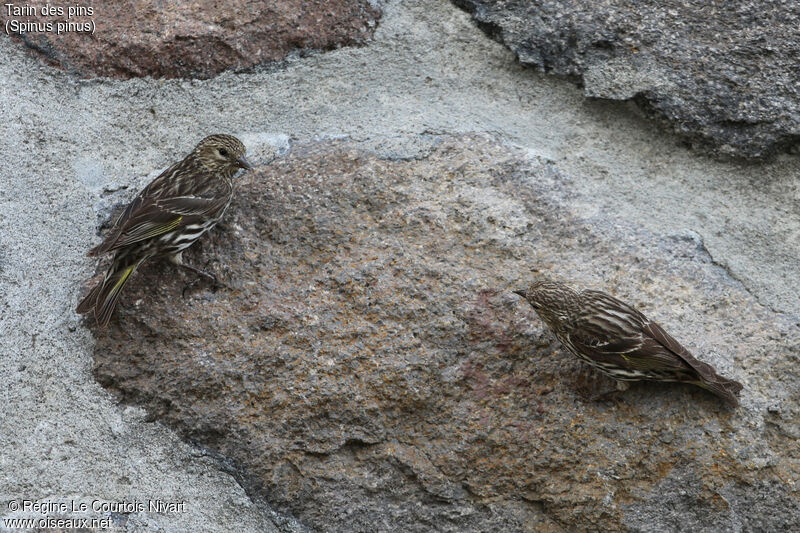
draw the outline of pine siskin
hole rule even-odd
[[[175,263],[204,276],[214,277],[182,262],[182,252],[219,221],[231,202],[234,192],[233,178],[238,170],[252,168],[245,156],[246,150],[242,142],[233,136],[220,134],[206,137],[183,160],[172,165],[151,182],[127,207],[117,220],[111,232],[101,244],[90,251],[88,256],[97,256],[113,251],[115,255],[103,281],[93,288],[77,307],[76,312],[83,314],[93,310],[99,327],[106,327],[123,287],[135,270],[146,260],[158,256],[168,256]]]
[[[647,380],[688,383],[702,387],[723,398],[729,405],[738,406],[735,394],[743,388],[740,383],[718,375],[713,367],[698,360],[686,349],[657,324],[629,305],[603,292],[592,290],[576,291],[561,283],[549,281],[537,281],[526,290],[513,291],[527,300],[567,350],[597,369],[618,381],[632,381]]]

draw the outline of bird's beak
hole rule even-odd
[[[522,290],[514,290],[512,292],[524,298],[526,298],[526,291]]]
[[[249,161],[243,156],[240,156],[237,160],[237,166],[240,168],[247,169],[251,169],[253,168]]]

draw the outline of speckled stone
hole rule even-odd
[[[510,47],[522,63],[556,74],[578,76],[588,97],[636,101],[647,112],[666,121],[691,144],[717,155],[751,158],[763,157],[783,148],[796,148],[800,135],[800,13],[795,3],[778,0],[714,2],[695,0],[646,1],[632,0],[604,0],[592,3],[575,0],[549,0],[533,2],[514,0],[453,0],[468,11],[488,34]]]
[[[673,527],[679,511],[697,531],[729,531],[750,523],[774,532],[800,528],[798,427],[800,334],[796,317],[770,312],[712,260],[695,234],[653,234],[617,218],[573,191],[570,179],[551,164],[483,137],[417,137],[375,152],[345,140],[293,145],[287,154],[245,176],[225,220],[185,256],[187,261],[215,272],[231,288],[214,290],[204,281],[182,292],[193,277],[165,262],[145,266],[131,282],[107,331],[96,332],[95,376],[124,402],[138,405],[187,439],[224,459],[253,497],[293,516],[315,531],[424,531],[461,532],[653,530],[652,523]],[[713,395],[688,385],[638,384],[613,401],[586,403],[579,396],[581,362],[563,351],[529,306],[509,291],[530,281],[533,269],[581,286],[603,289],[639,307],[697,355],[745,386],[740,409],[730,410]]]
[[[225,2],[198,0],[167,5],[139,0],[108,1],[98,0],[79,4],[94,9],[90,17],[82,11],[82,16],[42,16],[41,6],[37,5],[37,16],[11,16],[4,7],[0,12],[0,24],[12,20],[25,23],[52,24],[55,29],[58,22],[93,26],[87,31],[31,31],[21,34],[10,33],[21,43],[38,53],[48,61],[82,77],[102,76],[124,78],[147,76],[169,78],[207,78],[227,69],[243,69],[280,60],[294,50],[327,50],[363,42],[371,37],[381,12],[367,0],[281,0],[269,2],[250,0],[233,0]],[[60,5],[66,14],[70,5]]]

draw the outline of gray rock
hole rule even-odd
[[[768,512],[771,524],[800,528],[800,502],[787,481],[799,475],[795,441],[799,384],[795,367],[800,348],[797,317],[767,310],[710,258],[696,234],[659,234],[634,226],[603,210],[586,214],[584,199],[553,165],[482,137],[426,137],[415,142],[375,142],[391,154],[382,156],[345,140],[295,144],[288,153],[244,179],[228,218],[186,258],[213,271],[232,288],[215,291],[201,283],[182,294],[192,277],[164,262],[145,267],[131,284],[108,331],[96,335],[95,377],[125,402],[140,406],[189,440],[227,459],[250,495],[320,531],[546,531],[639,528],[656,513],[668,529],[674,525],[663,506],[697,517],[736,516],[726,523],[697,518],[707,531],[723,531],[728,523],[755,524]],[[690,385],[638,384],[614,402],[584,403],[576,391],[583,379],[581,363],[560,348],[529,307],[509,291],[531,280],[533,270],[618,295],[661,323],[699,357],[745,385],[741,409],[730,411],[715,397]],[[752,487],[769,487],[771,505],[760,505]]]
[[[0,149],[6,158],[0,182],[0,398],[0,520],[8,516],[6,501],[20,498],[139,500],[157,497],[187,501],[187,513],[137,513],[117,522],[123,532],[269,531],[273,523],[282,531],[306,531],[292,517],[271,512],[263,500],[252,501],[209,450],[186,445],[174,432],[136,407],[120,407],[92,376],[92,354],[96,341],[72,311],[95,265],[85,252],[100,241],[96,231],[113,206],[126,202],[158,172],[210,132],[228,131],[244,138],[255,160],[268,161],[288,143],[350,135],[359,146],[397,158],[421,158],[437,143],[431,133],[492,131],[525,150],[552,161],[573,196],[573,211],[584,217],[612,214],[625,224],[681,239],[738,279],[764,307],[796,315],[800,300],[796,285],[800,257],[799,158],[784,155],[756,164],[716,161],[685,150],[674,138],[617,102],[586,100],[575,84],[519,66],[511,51],[480,33],[468,14],[444,0],[380,2],[384,14],[368,45],[301,57],[292,55],[278,67],[242,73],[225,72],[205,81],[134,79],[77,80],[60,69],[49,67],[8,38],[0,38],[0,94],[12,95],[0,102],[5,122]],[[765,430],[775,439],[800,438],[797,413],[788,401],[773,396],[766,404]],[[726,349],[701,346],[703,329],[686,331],[674,316],[669,331],[718,366],[730,354]],[[658,493],[650,493],[636,510],[643,518],[675,515]],[[760,369],[759,375],[793,375],[800,366],[794,351],[780,349],[772,356],[788,360],[782,367]],[[733,504],[734,510],[754,503],[763,484],[740,489],[752,499]],[[784,464],[798,459],[790,454],[771,468],[790,487]],[[461,377],[457,366],[443,370],[444,384]],[[750,519],[769,519],[770,508],[750,510]],[[679,443],[680,427],[657,436]],[[530,501],[531,517],[548,502]],[[748,442],[742,452],[763,464]],[[597,278],[593,286],[619,291]],[[730,500],[737,496],[723,485],[722,496]],[[496,500],[491,509],[515,509]],[[775,449],[791,449],[787,439]],[[598,429],[613,436],[616,429]]]
[[[685,0],[667,2],[623,0],[584,2],[573,0],[551,0],[540,2],[497,0],[453,0],[471,13],[485,32],[512,48],[521,62],[552,73],[580,77],[587,97],[635,101],[649,113],[665,120],[690,143],[719,155],[753,158],[769,155],[780,149],[797,145],[800,133],[800,14],[792,2],[772,1],[767,2],[737,1],[713,3]]]

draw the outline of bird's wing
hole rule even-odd
[[[692,368],[706,383],[721,383],[734,392],[741,390],[742,385],[735,381],[720,376],[712,366],[696,359],[692,354],[675,339],[664,330],[658,323],[649,320],[644,329],[644,333],[648,339],[678,357],[686,364]]]
[[[570,340],[576,348],[592,356],[595,360],[624,368],[646,371],[651,369],[688,370],[691,365],[685,359],[649,333],[649,328],[653,323],[636,309],[609,295],[598,291],[583,291],[582,296],[586,311],[577,318],[570,336]],[[664,333],[676,345],[688,354],[676,341]]]
[[[606,332],[600,335],[584,329],[578,329],[570,333],[569,338],[575,349],[588,355],[594,360],[601,364],[634,370],[647,371],[656,369],[677,371],[684,370],[688,371],[689,367],[684,360],[665,348],[653,339],[642,333],[629,333],[625,336],[609,336]]]
[[[149,199],[137,198],[120,218],[114,231],[98,246],[91,250],[90,255],[100,255],[143,240],[149,239],[173,230],[179,227],[183,221],[183,216],[160,209]]]
[[[94,256],[111,251],[176,230],[198,220],[207,218],[209,214],[221,209],[228,200],[228,197],[208,198],[192,196],[182,196],[169,198],[138,197],[129,207],[123,215],[128,215],[121,218],[116,231],[111,235],[99,246],[92,251]]]
[[[166,186],[180,169],[183,163],[179,162],[172,165],[166,169],[143,189],[139,193],[125,208],[115,221],[113,227],[101,244],[90,250],[88,256],[96,256],[101,255],[118,248],[123,245],[118,245],[118,242],[122,235],[130,226],[130,220],[146,209],[148,204],[154,199],[164,194]]]
[[[159,209],[180,215],[191,216],[208,216],[216,212],[224,206],[227,202],[229,197],[225,195],[214,198],[208,198],[197,196],[183,196],[170,198],[160,199],[155,202]]]
[[[583,291],[584,307],[588,310],[579,317],[568,340],[573,343],[575,349],[583,352],[599,363],[645,373],[652,370],[666,371],[677,380],[693,383],[709,390],[725,399],[730,404],[734,406],[739,404],[734,394],[742,389],[742,384],[717,374],[713,367],[696,359],[692,354],[655,322],[650,320],[637,310],[610,296],[596,291]]]

